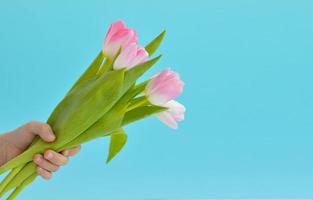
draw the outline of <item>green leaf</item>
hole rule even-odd
[[[122,149],[126,143],[127,139],[127,135],[125,131],[122,129],[120,128],[116,130],[116,131],[111,134],[110,143],[109,152],[108,157],[106,163],[109,163]]]
[[[71,88],[67,94],[64,96],[66,96],[69,94],[81,84],[84,83],[84,85],[87,81],[91,81],[96,79],[99,78],[95,76],[100,67],[103,62],[104,58],[102,51],[100,51],[97,56],[94,60],[86,70],[75,83]],[[57,112],[60,112],[60,109],[57,109],[63,101],[61,101],[56,107],[54,110],[54,115],[50,115],[48,122],[49,124],[54,123],[55,117],[56,115],[57,117]]]
[[[124,115],[129,103],[129,100],[133,98],[134,92],[135,91],[139,88],[132,86],[120,99],[112,108],[109,112],[108,112],[102,117],[98,121],[82,134],[69,143],[68,143],[58,150],[59,151],[77,146],[99,137],[104,137],[109,135],[113,132],[112,131],[120,127],[121,127],[122,122],[124,117]]]
[[[57,149],[68,143],[84,132],[101,118],[106,113],[111,109],[114,104],[118,101],[122,94],[121,94],[124,78],[124,70],[120,70],[116,71],[112,71],[102,74],[97,80],[83,84],[79,84],[77,88],[72,91],[59,105],[53,113],[54,122],[50,124],[53,129],[57,139],[54,143],[46,143],[41,140],[39,140],[24,152],[4,165],[0,167],[0,174],[7,170],[15,167],[32,160],[33,155],[36,153],[42,153],[46,148]]]
[[[125,72],[125,76],[123,89],[123,93],[124,93],[135,83],[138,78],[142,75],[156,63],[161,57],[161,55],[157,56],[157,57],[150,60],[142,64],[136,66],[130,69]]]
[[[109,135],[115,130],[120,127],[124,116],[124,110],[127,105],[125,101],[121,106],[119,103],[115,104],[113,108],[108,112],[104,115],[94,124],[83,133],[70,142],[66,144],[59,149],[56,150],[59,152],[66,149],[72,148],[92,140],[100,137],[104,137]],[[120,99],[119,102],[121,101]]]
[[[153,106],[145,106],[137,108],[126,113],[123,120],[122,125],[123,126],[124,126],[135,121],[137,121],[145,118],[160,112],[167,110],[168,108],[163,107],[159,106],[151,105]]]
[[[118,101],[121,95],[122,86],[124,78],[124,70],[119,70],[117,71],[111,71],[104,74],[98,79],[81,87],[77,88],[71,96],[70,94],[68,101],[69,103],[62,107],[63,111],[59,113],[54,124],[51,125],[58,139],[57,143],[58,143],[57,147],[61,146],[80,134],[92,125],[102,117],[105,113],[111,109],[114,104]]]
[[[132,92],[132,98],[135,97],[144,91],[146,87],[150,80],[146,80],[148,81],[145,81],[137,85],[133,88],[131,92]]]
[[[87,130],[72,141],[66,144],[60,148],[55,150],[58,152],[77,146],[94,139],[100,137],[108,136],[116,132],[116,129],[120,127],[122,120],[124,116],[124,112],[123,108],[127,106],[127,100],[122,98],[115,105],[112,109],[108,112],[99,120]],[[17,175],[13,174],[9,177],[7,182],[3,183],[3,186],[0,190],[0,196],[5,193],[21,184],[28,177],[35,172],[35,166],[33,162],[30,162],[21,167],[24,169],[18,171]],[[1,188],[1,184],[0,187]]]
[[[161,43],[165,35],[166,31],[163,31],[162,33],[158,35],[155,39],[148,44],[145,48],[149,55],[151,55],[157,50]]]
[[[103,51],[100,51],[97,56],[92,63],[87,69],[80,77],[72,87],[71,90],[77,86],[79,84],[89,79],[94,76],[95,76],[104,60],[104,56],[102,52]]]

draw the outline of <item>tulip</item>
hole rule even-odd
[[[171,70],[167,69],[154,76],[147,85],[147,86],[145,90],[145,94],[150,103],[161,106],[180,95],[180,94],[183,90],[184,84],[180,79],[179,75]]]
[[[131,43],[126,46],[125,47],[118,56],[113,66],[113,67],[115,70],[125,68],[129,69],[139,64],[141,64],[149,60],[149,56],[147,52],[144,48],[139,46],[135,43]]]
[[[136,31],[127,27],[122,20],[120,20],[111,24],[111,25],[106,35],[103,46],[103,54],[109,58],[111,59],[116,55],[120,48],[122,48],[131,43],[136,43],[138,42],[138,38],[136,36]]]
[[[184,106],[178,102],[174,100],[172,100],[170,101],[163,106],[168,108],[168,110],[156,114],[156,117],[161,121],[170,127],[177,130],[178,126],[177,122],[180,121],[184,120],[184,114],[186,110]]]

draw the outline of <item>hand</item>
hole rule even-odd
[[[24,152],[29,146],[32,142],[35,137],[38,136],[45,142],[52,142],[56,139],[51,128],[47,123],[35,122],[30,122],[22,126],[11,132],[0,135],[0,166],[1,166],[18,155]],[[59,153],[52,150],[46,150],[43,155],[39,154],[36,154],[33,159],[34,162],[37,166],[37,172],[41,177],[45,179],[49,179],[52,177],[52,173],[57,171],[60,166],[67,164],[68,160],[68,157],[73,156],[80,151],[80,146],[65,150],[63,152]]]

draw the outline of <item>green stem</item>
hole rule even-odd
[[[107,57],[104,63],[103,63],[96,74],[98,75],[103,73],[109,70],[110,70],[112,64],[112,60],[111,60],[108,58]]]
[[[17,187],[16,188],[12,193],[7,199],[8,200],[14,200],[17,196],[25,187],[33,182],[37,176],[36,174],[33,174],[24,181],[23,180],[22,184]]]
[[[11,171],[5,178],[1,183],[0,186],[0,197],[2,197],[4,195],[6,186],[8,185],[6,184],[9,184],[12,179],[22,170],[23,166],[18,166],[20,167],[15,168],[12,170]]]
[[[28,162],[18,174],[7,184],[3,191],[5,193],[14,188],[18,186],[27,178],[36,171],[36,167],[35,163],[31,162]]]
[[[131,91],[132,95],[131,97],[133,98],[135,97],[144,91],[146,87],[150,80],[147,80],[135,86],[133,90]]]
[[[129,106],[127,108],[126,112],[130,111],[137,108],[148,104],[149,103],[146,97],[144,96],[140,97],[139,97],[131,101]]]

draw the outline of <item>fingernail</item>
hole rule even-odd
[[[67,150],[66,149],[63,153],[64,156],[68,156],[69,155],[69,151]]]
[[[38,155],[35,159],[37,163],[40,163],[41,161],[41,159]]]
[[[55,136],[52,134],[50,132],[48,136],[51,141],[54,141],[55,140]]]
[[[46,158],[49,159],[51,159],[53,156],[51,152],[47,152],[46,154]]]
[[[44,174],[45,172],[45,170],[43,168],[39,167],[37,167],[37,169],[40,174]]]

